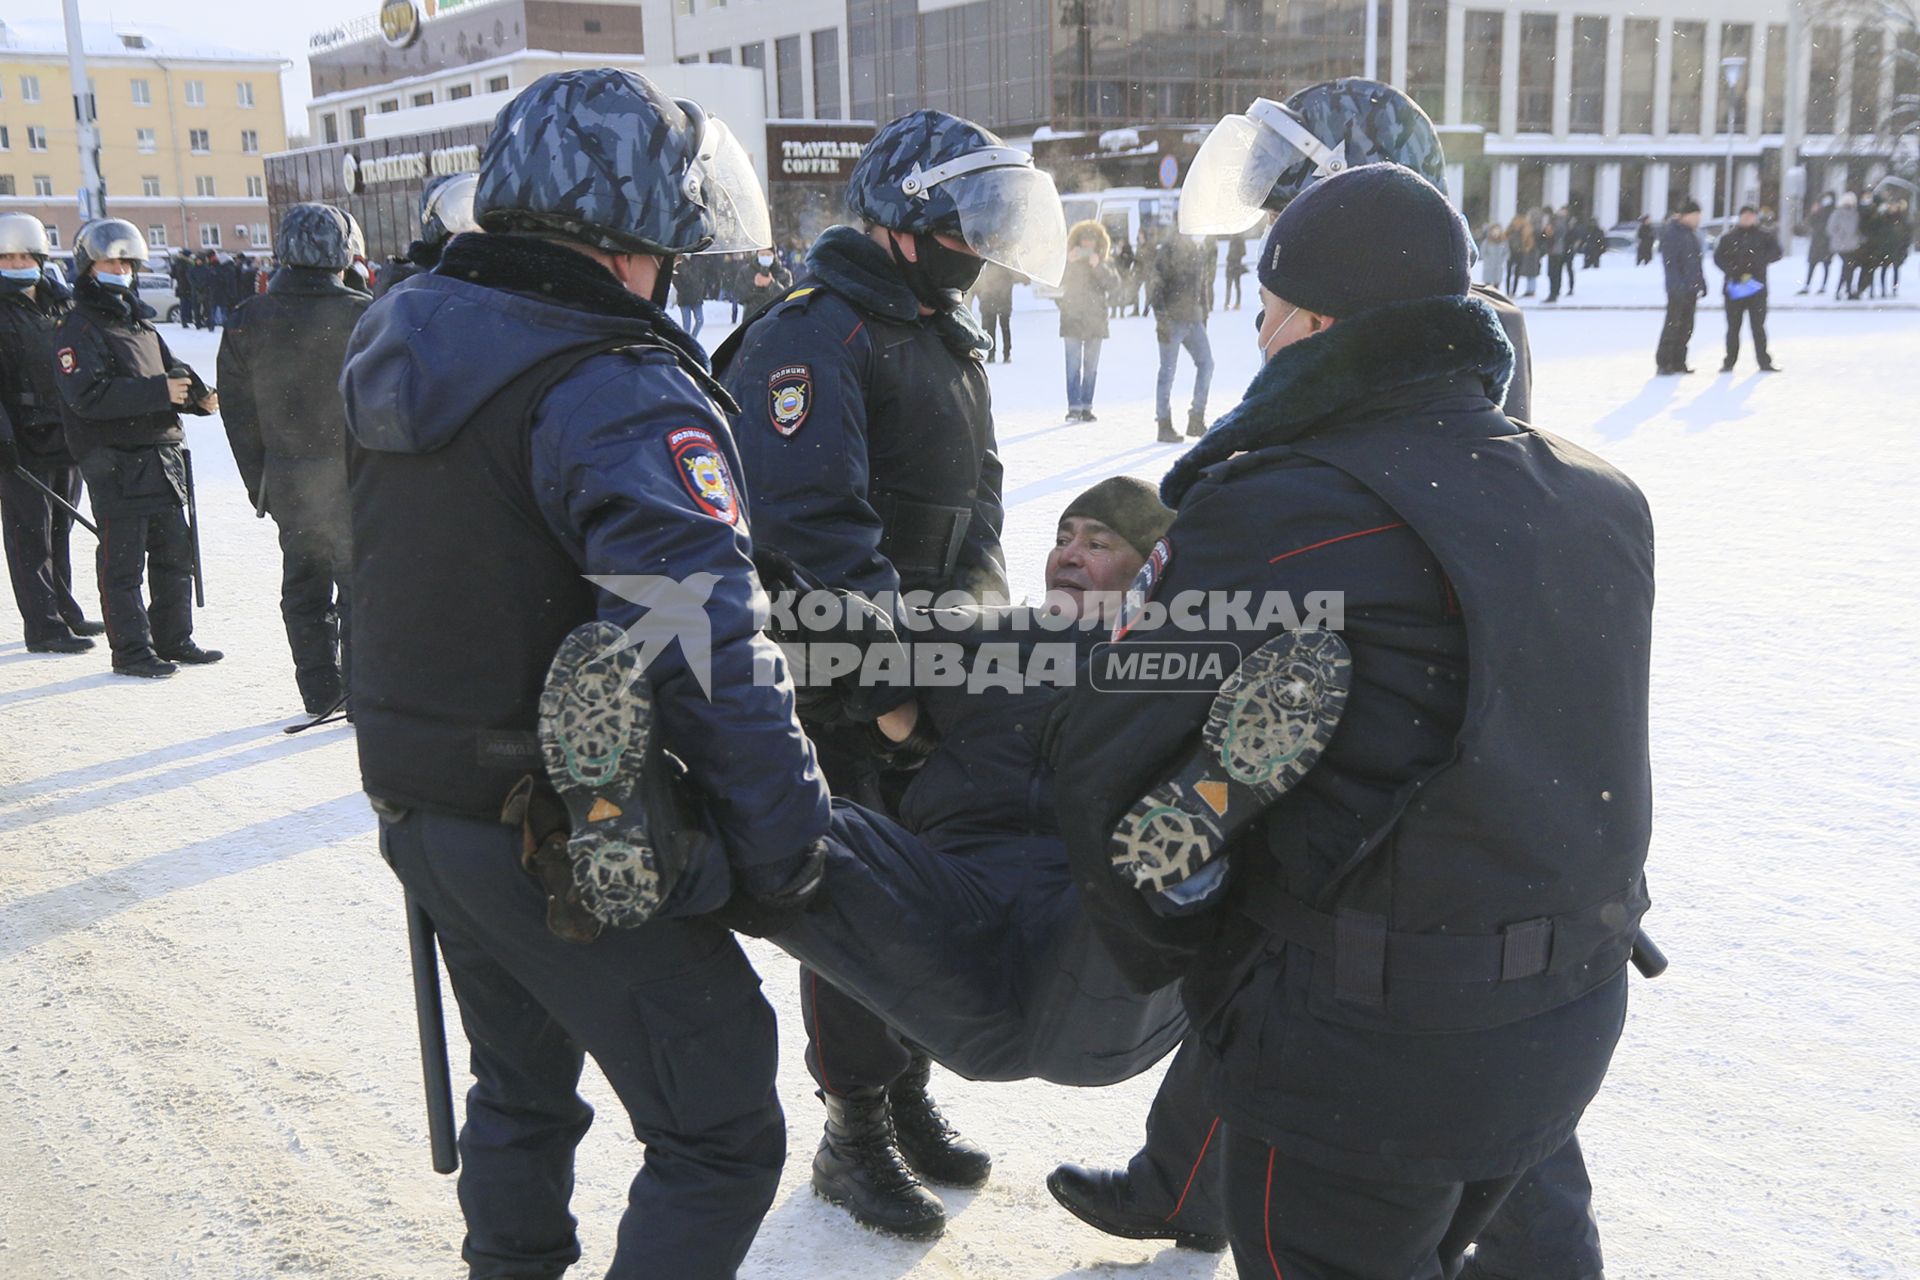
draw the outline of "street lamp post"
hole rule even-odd
[[[1748,59],[1743,56],[1731,55],[1721,59],[1721,68],[1726,89],[1727,110],[1726,115],[1727,151],[1723,202],[1723,234],[1726,223],[1731,223],[1735,206],[1733,188],[1735,113],[1736,91],[1743,78]]]

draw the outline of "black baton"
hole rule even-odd
[[[1642,976],[1648,979],[1658,978],[1668,967],[1668,959],[1644,930],[1640,929],[1636,933],[1631,952],[1632,963]]]
[[[408,894],[406,900],[410,954],[433,1167],[436,1173],[451,1174],[458,1168],[455,1121],[434,930],[430,919]]]
[[[190,536],[192,560],[192,577],[196,607],[204,608],[206,604],[200,538],[197,517],[197,504],[190,448],[181,447],[186,493],[187,522]]]
[[[15,465],[12,469],[16,474],[53,501],[81,525],[98,537],[99,533],[98,527],[84,515],[71,503],[36,477],[23,466]]]

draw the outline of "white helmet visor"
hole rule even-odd
[[[1030,165],[982,168],[946,179],[940,188],[952,198],[960,221],[961,237],[972,252],[1013,272],[1055,287],[1063,276],[1067,252],[1065,215],[1052,176]]]
[[[474,201],[478,178],[478,173],[464,173],[451,178],[434,191],[422,219],[424,225],[436,217],[450,236],[480,230],[474,215]]]
[[[687,177],[687,195],[711,215],[714,239],[703,253],[739,252],[767,248],[773,241],[770,211],[750,157],[722,121],[707,116],[702,129],[699,152]]]

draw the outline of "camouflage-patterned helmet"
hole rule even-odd
[[[343,271],[352,264],[358,229],[350,215],[335,206],[321,203],[302,203],[291,206],[283,217],[274,246],[275,256],[283,266]]]
[[[478,173],[463,173],[437,177],[428,184],[422,194],[420,208],[421,240],[429,244],[443,244],[460,233],[478,230],[478,225],[474,218],[474,197],[478,180]]]
[[[921,109],[886,124],[864,150],[849,179],[846,201],[849,212],[868,223],[911,234],[936,233],[962,239],[975,254],[1024,275],[1057,285],[1065,264],[1065,217],[1051,176],[1036,167],[1029,152],[1005,145],[997,135],[969,121],[935,110]]]
[[[94,221],[82,227],[76,237],[73,251],[76,274],[84,274],[95,261],[133,260],[145,267],[150,252],[143,235],[133,224],[122,219],[107,218]]]
[[[38,217],[27,213],[16,212],[0,214],[0,254],[23,253],[34,256],[43,267],[51,251],[51,244],[44,225]]]
[[[1309,186],[1332,173],[1370,163],[1391,162],[1413,170],[1444,192],[1446,188],[1444,149],[1430,118],[1412,98],[1392,86],[1366,79],[1346,78],[1311,85],[1281,103],[1257,98],[1245,114],[1223,117],[1194,158],[1181,189],[1180,227],[1189,234],[1228,235],[1246,232],[1259,221],[1263,210],[1278,212]]]
[[[610,68],[549,73],[533,83],[498,112],[483,158],[474,199],[475,218],[485,231],[557,235],[611,252],[672,255],[745,250],[771,243],[771,222],[752,164],[726,127],[690,101],[670,99],[642,76]]]

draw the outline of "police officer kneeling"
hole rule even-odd
[[[147,266],[148,246],[137,228],[122,219],[101,219],[82,228],[74,244],[75,306],[62,323],[55,338],[64,434],[85,480],[100,535],[96,567],[114,672],[127,676],[169,677],[183,664],[209,664],[222,658],[221,651],[202,649],[192,639],[194,548],[184,509],[188,485],[179,412],[206,415],[218,412],[218,396],[168,350],[149,320],[155,313],[132,293],[134,274]],[[150,578],[151,612],[141,597],[142,578]]]
[[[592,1117],[576,1088],[588,1052],[615,1088],[645,1149],[608,1275],[716,1280],[733,1276],[777,1190],[787,1134],[775,1091],[776,1027],[753,970],[725,926],[700,917],[727,902],[730,878],[748,897],[794,902],[815,884],[829,800],[782,677],[778,650],[757,631],[750,549],[731,437],[701,350],[660,311],[675,255],[764,244],[770,233],[750,163],[721,125],[628,72],[587,70],[543,76],[500,112],[484,155],[475,208],[486,234],[455,237],[438,266],[377,300],[356,330],[342,382],[352,439],[354,693],[363,784],[381,815],[382,852],[436,928],[473,1054],[458,1192],[468,1229],[463,1253],[474,1277],[557,1277],[580,1256],[570,1204],[575,1150]],[[550,782],[567,802],[575,850],[652,864],[676,831],[629,783],[648,751],[611,734],[652,726],[712,798],[724,853],[652,881],[654,919],[598,932],[554,899],[521,868],[526,851],[540,868],[553,830],[515,799]],[[622,649],[605,701],[566,726],[543,714],[543,681],[554,662],[556,706],[571,705],[566,670],[612,672],[609,644],[576,638],[658,622],[664,616],[708,643]],[[542,756],[547,729],[579,733],[577,752]],[[614,789],[589,796],[575,784],[598,769]]]
[[[1642,875],[1650,828],[1647,679],[1653,581],[1651,519],[1638,489],[1600,459],[1499,412],[1514,355],[1490,306],[1469,296],[1468,232],[1437,189],[1410,170],[1382,163],[1334,174],[1293,200],[1274,224],[1259,259],[1264,365],[1241,404],[1169,473],[1161,492],[1177,516],[1155,557],[1151,600],[1187,599],[1190,592],[1341,593],[1351,666],[1344,710],[1319,761],[1266,807],[1222,804],[1219,836],[1146,890],[1115,873],[1159,846],[1118,824],[1137,796],[1175,772],[1210,709],[1205,694],[1077,691],[1056,750],[1069,855],[1093,917],[1139,986],[1182,978],[1219,1111],[1226,1226],[1241,1274],[1304,1280],[1424,1280],[1456,1274],[1465,1250],[1523,1172],[1564,1144],[1601,1083],[1624,1019],[1628,952],[1647,899]],[[1125,622],[1119,649],[1148,642],[1228,641],[1245,655],[1277,631],[1192,632]]]

